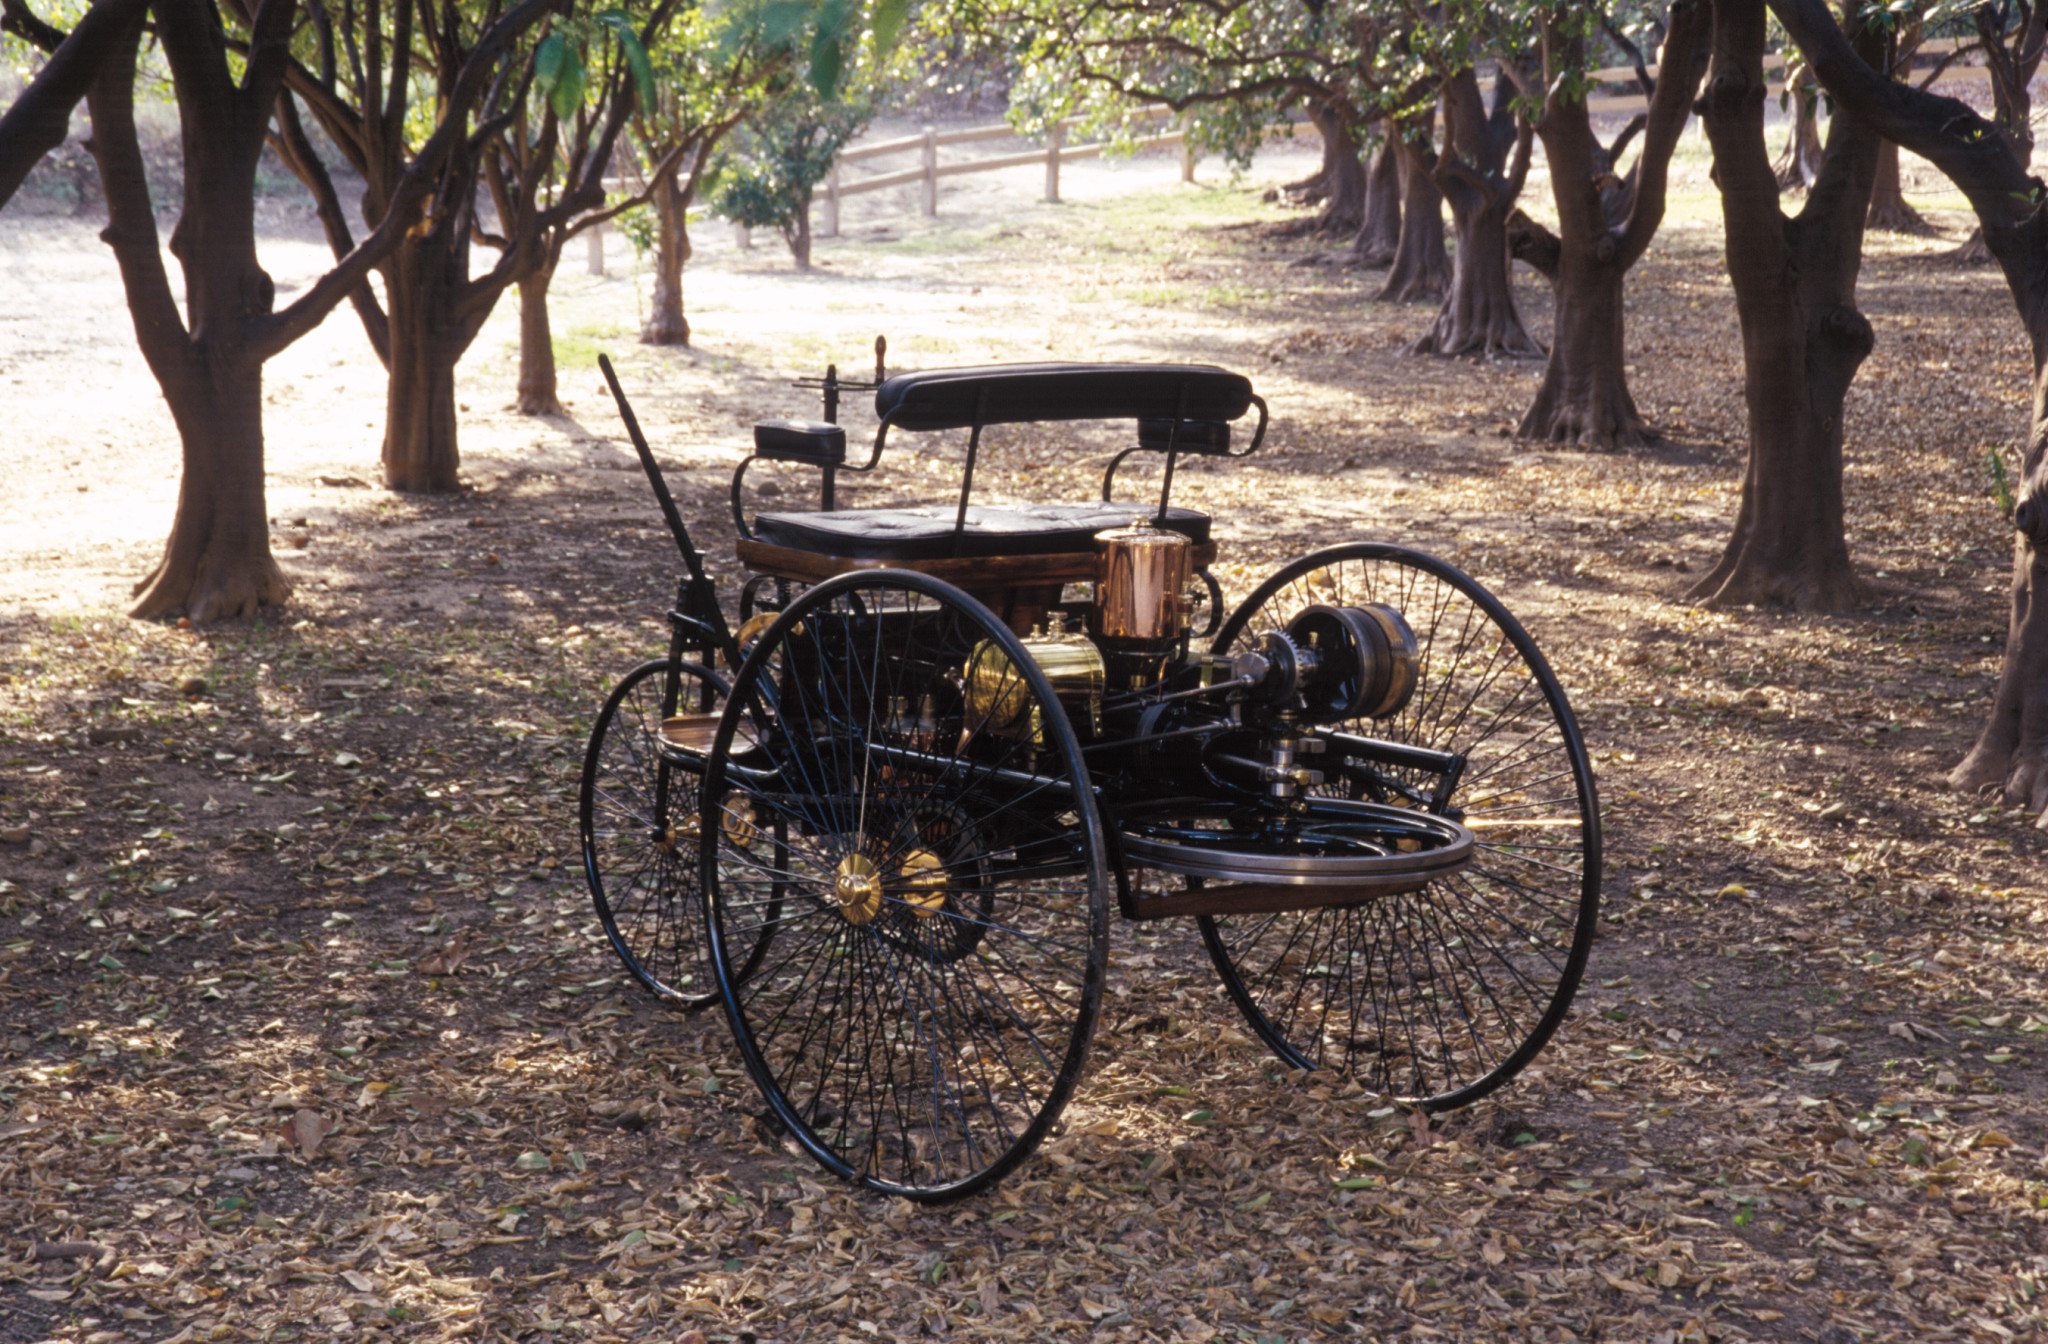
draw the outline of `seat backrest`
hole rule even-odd
[[[1244,415],[1254,401],[1249,379],[1216,366],[1125,363],[1060,364],[1043,363],[928,370],[889,377],[876,391],[876,415],[893,428],[920,431],[959,429],[973,425],[1097,419],[1170,418],[1201,421],[1232,421]]]

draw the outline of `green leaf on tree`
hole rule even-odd
[[[567,48],[561,73],[549,93],[549,103],[558,119],[568,122],[582,102],[585,85],[585,71],[581,58],[573,48]]]
[[[908,0],[878,0],[874,7],[871,27],[877,53],[886,54],[892,51],[899,40],[907,17],[909,5]]]
[[[537,87],[545,95],[549,94],[560,79],[564,61],[568,51],[567,43],[560,34],[551,33],[541,41],[536,50],[534,60],[534,68]]]
[[[811,84],[820,97],[829,100],[836,96],[843,64],[843,49],[838,38],[821,25],[812,42],[809,62]]]

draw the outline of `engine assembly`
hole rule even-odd
[[[1409,703],[1420,678],[1421,659],[1415,634],[1399,611],[1384,603],[1310,605],[1280,629],[1259,631],[1234,654],[1198,654],[1190,649],[1191,545],[1186,537],[1142,519],[1096,535],[1096,579],[1085,632],[1071,627],[1067,610],[1056,608],[1021,640],[1083,740],[1127,736],[1157,743],[1205,733],[1207,755],[1197,768],[1243,776],[1255,791],[1270,798],[1291,799],[1324,781],[1303,759],[1323,748],[1310,728],[1394,716]],[[959,668],[957,684],[963,731],[1043,743],[1024,676],[997,642],[982,641]],[[1218,740],[1209,731],[1221,722],[1241,728]]]

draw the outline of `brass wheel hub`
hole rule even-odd
[[[754,805],[750,802],[738,799],[729,799],[724,806],[721,827],[725,836],[735,847],[743,849],[751,847],[761,836]]]
[[[928,918],[939,913],[944,907],[948,892],[944,865],[937,855],[925,849],[914,849],[901,861],[900,870],[903,901],[911,907],[912,913],[921,918]]]
[[[876,864],[863,854],[848,854],[837,866],[833,887],[833,892],[843,918],[856,925],[865,925],[874,919],[882,906],[882,885]]]

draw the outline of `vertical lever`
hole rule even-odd
[[[875,340],[874,347],[876,361],[875,368],[875,380],[878,385],[886,379],[886,370],[885,359],[887,348],[886,336],[878,335]]]

